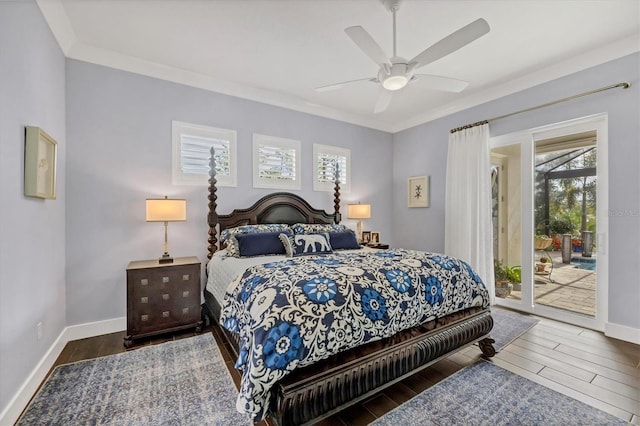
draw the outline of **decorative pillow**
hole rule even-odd
[[[313,224],[297,223],[293,225],[292,224],[291,228],[295,234],[314,234],[321,233],[342,232],[348,230],[346,226],[342,224]]]
[[[330,243],[333,250],[358,249],[362,248],[361,247],[357,240],[355,233],[351,229],[343,232],[332,232],[328,234]]]
[[[226,229],[221,232],[220,242],[226,244],[227,251],[229,256],[240,257],[237,239],[233,238],[234,236],[242,234],[252,234],[272,232],[281,232],[290,228],[287,224],[260,224],[256,225],[245,225]]]
[[[288,235],[282,232],[279,236],[285,249],[287,256],[294,257],[306,255],[325,254],[332,253],[332,248],[329,242],[329,236],[327,233],[321,234],[306,234]]]
[[[243,257],[286,254],[285,248],[278,235],[284,235],[293,236],[293,232],[289,229],[279,232],[251,233],[249,234],[238,234],[230,238],[236,240],[237,242],[239,257]]]

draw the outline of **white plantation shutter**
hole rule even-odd
[[[210,150],[213,146],[215,152],[217,186],[236,186],[236,131],[209,127],[173,121],[173,170],[172,177],[174,185],[186,184],[203,185],[207,184],[209,173]]]
[[[314,190],[319,191],[333,191],[336,178],[336,172],[338,171],[341,188],[341,192],[349,192],[350,188],[350,150],[348,149],[318,144],[314,144],[313,148],[314,154]]]
[[[254,181],[254,187],[259,188],[277,188],[300,189],[300,142],[295,140],[280,138],[257,134],[253,134]]]
[[[279,147],[261,144],[258,149],[259,159],[259,177],[262,179],[280,179],[295,180],[296,174],[296,154],[295,149],[284,149]]]
[[[209,164],[210,150],[213,146],[215,150],[216,171],[218,176],[230,176],[230,141],[217,139],[183,135],[180,140],[180,169],[183,174],[208,174],[209,170]]]
[[[336,177],[338,174],[341,185],[346,185],[346,176],[345,172],[347,168],[346,157],[337,155],[327,154],[320,154],[317,159],[316,168],[317,166],[318,182],[327,182],[333,184],[335,183]]]

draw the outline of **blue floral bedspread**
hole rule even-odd
[[[241,348],[236,367],[242,370],[242,381],[237,403],[238,410],[252,415],[256,421],[268,415],[271,386],[296,368],[308,365],[347,349],[390,336],[400,331],[472,306],[489,306],[489,295],[481,279],[466,262],[443,255],[400,249],[336,253],[330,255],[302,257],[264,264],[247,269],[227,292],[220,321],[225,328],[240,335]]]

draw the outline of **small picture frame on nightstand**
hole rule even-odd
[[[380,242],[380,233],[378,232],[371,232],[371,234],[370,243],[375,244],[379,244]]]
[[[363,231],[362,234],[362,242],[363,244],[367,244],[371,242],[371,232],[369,231]]]

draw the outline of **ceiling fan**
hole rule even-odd
[[[394,92],[403,88],[409,83],[419,80],[426,86],[433,89],[454,92],[461,92],[469,83],[461,80],[442,76],[414,73],[417,69],[422,67],[450,54],[477,39],[490,31],[490,27],[484,19],[480,18],[454,32],[426,49],[410,60],[397,56],[396,51],[396,13],[399,8],[401,0],[384,0],[383,2],[392,13],[393,17],[393,56],[389,59],[382,49],[365,29],[360,26],[346,27],[345,32],[362,51],[380,67],[377,76],[338,83],[316,88],[315,90],[321,92],[338,89],[351,84],[366,81],[377,83],[381,85],[380,94],[373,113],[380,113],[387,109],[391,101]]]

